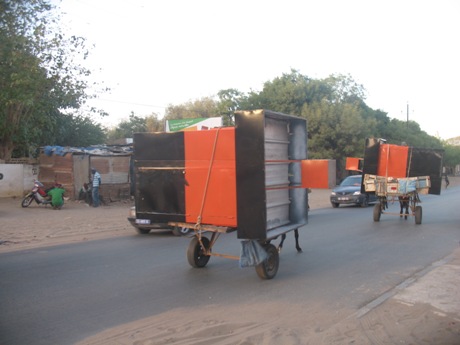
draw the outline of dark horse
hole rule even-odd
[[[296,229],[294,230],[295,236],[295,246],[297,250],[299,253],[303,251],[299,245],[299,236],[298,229]],[[280,252],[284,242],[286,238],[286,234],[282,234],[282,238],[280,243],[278,247],[278,251]]]
[[[403,196],[400,196],[398,197],[400,205],[400,218],[401,216],[402,218],[404,209],[405,209],[404,219],[405,218],[406,220],[409,214],[409,207],[410,197],[406,195]]]

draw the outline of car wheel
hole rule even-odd
[[[338,208],[339,207],[339,203],[335,203],[331,202],[333,208]]]
[[[173,230],[172,228],[172,233],[176,236],[181,236],[187,234],[190,230],[189,228],[183,227],[174,226]]]
[[[151,229],[143,228],[135,227],[136,231],[140,234],[146,235],[144,234],[149,234]]]
[[[362,207],[368,207],[369,205],[369,196],[366,194],[363,199],[360,205]]]

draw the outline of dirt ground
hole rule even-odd
[[[241,305],[227,308],[224,314],[218,305],[204,307],[200,310],[174,310],[107,330],[79,344],[134,344],[139,345],[182,344],[237,344],[241,345],[330,344],[460,344],[460,247],[450,256],[420,277],[415,277],[412,283],[396,289],[392,292],[338,323],[321,330],[313,329],[306,324],[305,310],[297,305],[294,296],[291,304],[287,306],[274,301],[241,309]],[[0,254],[18,250],[68,243],[74,243],[118,236],[132,236],[135,232],[126,219],[132,202],[118,202],[95,208],[78,201],[67,201],[62,209],[58,210],[34,204],[27,208],[20,207],[20,198],[0,198]],[[311,213],[320,208],[330,207],[329,198],[330,190],[314,190],[308,195]],[[450,178],[450,188],[457,188],[460,184],[460,177]]]

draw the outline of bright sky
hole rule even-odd
[[[111,116],[103,121],[105,125],[116,125],[133,111],[138,117],[155,113],[162,116],[168,104],[180,104],[216,94],[219,90],[233,88],[243,92],[260,91],[264,83],[296,68],[301,74],[314,78],[322,78],[334,73],[348,75],[367,89],[367,105],[375,109],[382,109],[391,117],[406,121],[409,104],[409,119],[418,122],[425,132],[445,139],[460,136],[457,120],[459,113],[460,50],[458,46],[460,30],[460,1],[454,0],[427,1],[423,0],[302,0],[163,0],[62,0],[61,9],[67,13],[64,18],[68,33],[84,37],[95,46],[88,61],[95,80],[109,86],[112,90],[91,103],[106,110]]]

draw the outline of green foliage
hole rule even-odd
[[[203,118],[216,117],[218,114],[218,106],[217,102],[213,99],[209,97],[205,97],[198,100],[186,102],[186,103],[178,105],[169,105],[166,110],[165,115],[165,120],[179,119],[190,118]]]
[[[57,136],[51,142],[55,142],[55,145],[63,146],[84,147],[94,145],[103,144],[106,138],[104,130],[100,124],[95,124],[90,118],[79,115],[61,115],[57,117],[57,124],[58,130],[53,134]],[[46,142],[41,143],[41,146],[43,146],[48,143],[48,145],[50,141],[48,138]]]
[[[312,79],[302,75],[296,69],[290,72],[265,83],[261,92],[252,91],[246,94],[235,89],[220,90],[217,94],[217,101],[209,97],[176,105],[171,105],[167,108],[165,119],[177,119],[222,116],[226,125],[234,125],[233,113],[237,110],[267,109],[306,118],[308,129],[308,154],[310,159],[336,159],[338,179],[346,176],[345,165],[346,157],[363,157],[366,137],[384,138],[390,143],[399,145],[403,143],[416,147],[431,148],[442,148],[444,144],[438,139],[421,130],[419,125],[414,121],[406,122],[389,118],[384,111],[371,109],[365,102],[365,89],[349,76],[339,75],[332,75],[324,79]],[[143,125],[147,123],[133,115],[129,122],[120,124],[110,136],[129,137],[137,123]],[[449,150],[444,161],[450,165],[460,164],[460,155],[456,155],[456,150]],[[156,117],[151,119],[155,125],[155,130],[164,130]]]
[[[134,133],[139,132],[147,132],[147,119],[137,116],[132,112],[129,117],[129,120],[120,122],[117,127],[109,131],[107,135],[108,139],[132,138]]]
[[[164,131],[164,121],[160,121],[158,118],[158,115],[153,113],[153,114],[150,115],[146,117],[145,122],[146,120],[146,128],[147,132],[159,132]]]
[[[460,146],[455,146],[445,143],[443,149],[444,147],[444,164],[448,169],[448,173],[452,173],[453,169],[456,165],[460,164]]]
[[[337,163],[337,172],[339,179],[345,175],[345,163],[346,157],[362,157],[364,152],[365,139],[369,137],[384,138],[390,143],[397,144],[406,143],[411,146],[429,148],[443,148],[440,140],[422,131],[417,123],[412,121],[408,123],[389,118],[382,110],[373,110],[365,104],[365,90],[363,86],[355,82],[350,76],[338,75],[332,75],[324,79],[315,80],[302,75],[296,69],[291,72],[264,83],[263,89],[259,92],[252,91],[247,95],[234,89],[223,90],[218,93],[220,99],[219,106],[220,113],[230,117],[230,113],[237,109],[245,110],[266,109],[303,117],[307,119],[308,133],[308,151],[310,159],[335,159]]]
[[[219,91],[217,95],[220,101],[217,104],[217,113],[223,116],[223,125],[228,126],[234,125],[234,115],[235,111],[242,109],[249,109],[248,98],[245,94],[235,89],[228,89]]]
[[[77,37],[67,37],[60,32],[56,24],[58,18],[53,16],[53,7],[47,0],[0,0],[0,159],[9,159],[13,152],[26,152],[30,146],[45,144],[57,144],[46,140],[53,138],[59,139],[62,124],[84,126],[96,135],[100,135],[100,128],[89,119],[80,115],[72,114],[72,110],[78,109],[90,96],[86,94],[87,84],[85,79],[91,72],[74,61],[78,58],[85,59],[88,53],[85,47],[85,40]],[[101,137],[97,136],[90,141],[100,141]],[[70,134],[73,130],[65,128]],[[68,144],[76,145],[79,141]],[[73,132],[79,132],[76,128]]]

